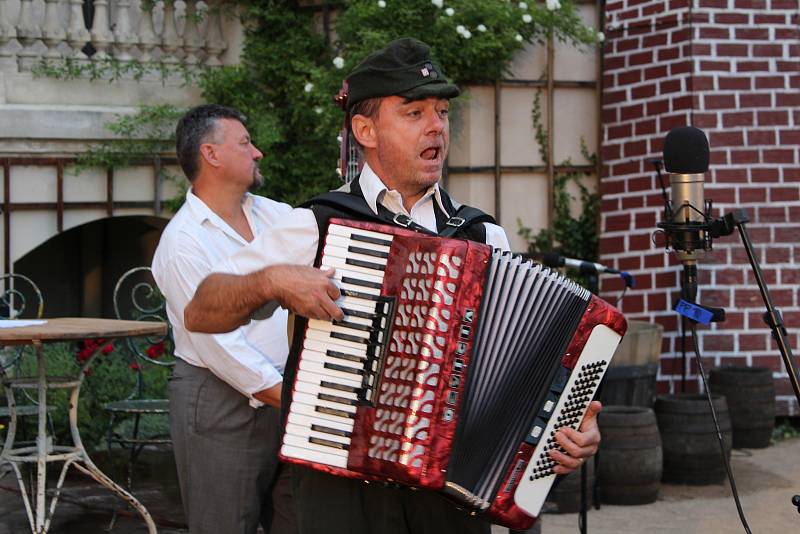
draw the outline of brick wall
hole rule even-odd
[[[623,0],[606,4],[606,37],[603,67],[602,216],[601,261],[636,275],[636,287],[618,304],[629,318],[655,321],[666,327],[658,385],[661,392],[680,391],[681,364],[679,320],[670,307],[679,290],[680,265],[652,241],[656,222],[662,219],[663,200],[650,159],[660,158],[665,135],[671,128],[691,124],[707,132],[711,148],[711,170],[706,176],[705,197],[714,201],[716,215],[740,206],[750,214],[749,231],[777,307],[782,310],[796,355],[800,355],[800,267],[800,98],[800,9],[797,0],[681,0],[659,1]],[[764,309],[743,248],[737,235],[714,241],[714,251],[700,263],[700,301],[727,309],[728,321],[711,328],[701,327],[699,338],[707,366],[730,363],[765,366],[775,370],[779,414],[798,414],[798,410],[777,349],[761,317]],[[605,278],[601,291],[610,301],[620,293],[621,280]],[[687,390],[699,389],[694,364],[691,360]]]

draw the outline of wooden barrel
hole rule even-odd
[[[662,481],[698,485],[714,484],[722,482],[725,477],[725,469],[715,428],[706,396],[693,394],[659,396],[655,402],[655,411],[662,440],[664,463]],[[723,438],[725,456],[730,459],[732,444],[731,424],[725,396],[713,394],[712,398]]]
[[[726,397],[732,425],[734,448],[764,448],[769,445],[775,422],[776,409],[774,380],[770,369],[754,367],[731,366],[711,369],[709,378],[710,388],[712,392]]]
[[[547,500],[553,506],[548,508],[555,513],[575,513],[580,510],[581,496],[581,468],[563,477],[555,487],[549,493]],[[587,466],[587,507],[592,505],[592,488],[594,484],[594,462],[590,460],[583,464]]]
[[[604,405],[614,405],[652,407],[656,396],[656,381],[659,363],[655,362],[641,365],[628,365],[608,368],[602,382],[599,399]]]
[[[636,505],[654,502],[658,496],[662,474],[663,451],[661,439],[654,411],[650,408],[631,406],[604,406],[598,417],[598,422],[602,437],[598,456],[597,479],[599,500],[603,503],[622,505]]]

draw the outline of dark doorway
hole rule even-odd
[[[29,276],[40,288],[45,302],[44,317],[114,317],[113,302],[113,293],[116,282],[122,274],[133,267],[150,265],[162,231],[169,220],[153,216],[120,216],[90,222],[58,234],[40,245],[14,263],[14,272]]]

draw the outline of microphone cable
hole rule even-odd
[[[702,362],[702,357],[700,352],[696,327],[695,323],[691,321],[691,328],[694,351],[698,366],[699,373],[705,390],[717,436],[723,461],[739,517],[744,529],[747,534],[752,534],[742,508],[732,471],[725,451],[724,444],[719,424],[706,378]]]

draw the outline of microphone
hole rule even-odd
[[[711,246],[710,237],[707,232],[710,216],[711,204],[704,201],[704,173],[708,171],[709,155],[709,147],[707,138],[703,131],[691,126],[672,129],[666,137],[663,152],[665,171],[670,174],[671,201],[667,203],[665,211],[665,222],[658,225],[666,232],[668,244],[676,253],[676,257],[684,264],[684,287],[686,296],[691,303],[695,301],[697,289],[697,262]]]
[[[612,274],[617,274],[621,276],[629,288],[633,288],[635,284],[633,276],[626,272],[611,268],[598,263],[591,262],[565,257],[555,253],[551,252],[541,255],[540,260],[542,264],[552,268],[563,267],[568,267],[576,269],[582,274],[601,274],[605,273]]]

